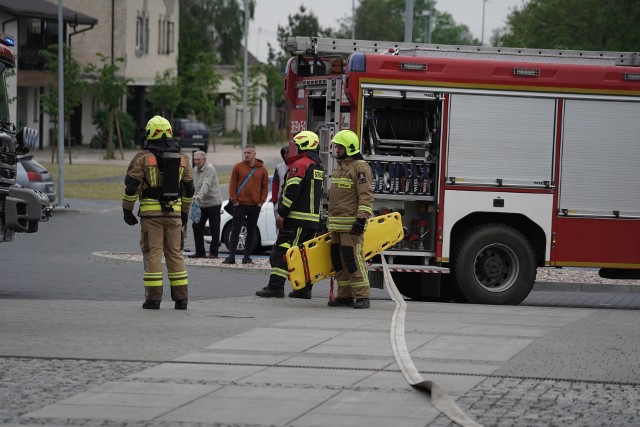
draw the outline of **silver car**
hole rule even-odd
[[[18,160],[16,167],[16,183],[24,187],[37,190],[45,194],[48,198],[51,205],[55,204],[56,198],[56,190],[54,182],[50,173],[47,169],[34,159],[32,155],[25,155],[21,156],[18,156]]]

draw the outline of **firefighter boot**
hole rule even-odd
[[[175,307],[173,307],[177,310],[187,310],[188,301],[187,299],[183,299],[181,300],[176,300],[175,303]]]
[[[146,309],[159,310],[161,301],[155,301],[147,299],[143,304],[141,308]]]
[[[354,305],[353,298],[349,297],[343,298],[338,297],[336,298],[328,301],[327,305],[331,307],[353,307]]]
[[[370,306],[370,300],[367,298],[356,298],[354,303],[353,304],[353,308],[356,309],[362,309],[369,308]]]
[[[264,288],[256,292],[256,295],[260,297],[267,298],[284,298],[284,290],[282,289],[272,287],[268,286],[265,286]]]
[[[288,294],[289,298],[310,299],[312,298],[312,287],[313,286],[309,285],[301,289],[295,290],[294,290]]]

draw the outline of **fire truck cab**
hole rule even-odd
[[[592,267],[612,276],[622,273],[640,278],[640,59],[637,53],[563,51],[427,45],[298,37],[288,39],[288,49],[293,55],[286,69],[285,93],[290,109],[291,135],[306,129],[319,133],[328,181],[334,166],[330,139],[340,129],[351,129],[361,137],[361,151],[372,168],[376,212],[401,212],[406,239],[383,254],[391,267],[397,286],[405,296],[417,299],[451,299],[473,303],[518,304],[531,292],[538,267]],[[373,271],[372,284],[380,282]]]

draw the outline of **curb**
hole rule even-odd
[[[572,283],[550,282],[535,282],[532,291],[550,292],[549,291],[596,293],[640,293],[640,280],[638,285],[634,285],[622,284],[618,285],[614,284],[592,283]]]
[[[629,293],[640,293],[640,282],[636,285],[621,284],[621,285],[597,283],[574,283],[552,282],[540,282],[536,281],[531,291],[546,292],[570,292],[593,293],[616,293],[620,294]],[[243,274],[260,275],[269,276],[272,269],[255,267],[250,268],[244,267],[240,264],[233,266],[193,263],[185,258],[185,264],[192,268],[205,268],[212,269],[219,272],[228,272],[233,271]],[[89,258],[92,261],[102,263],[119,265],[138,264],[143,262],[136,259],[126,259],[113,256],[105,252],[93,252]]]
[[[228,272],[232,271],[243,274],[260,275],[269,276],[271,272],[271,268],[247,267],[243,267],[241,263],[234,266],[205,264],[200,263],[196,264],[185,258],[185,264],[191,268],[206,268],[221,272]],[[142,261],[137,259],[125,259],[113,256],[109,253],[101,252],[93,252],[89,257],[90,260],[99,263],[121,265],[142,264]],[[130,254],[134,256],[139,254]]]

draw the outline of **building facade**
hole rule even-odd
[[[101,68],[102,64],[99,53],[109,60],[122,57],[123,61],[117,63],[120,68],[118,77],[129,80],[129,99],[122,99],[122,109],[126,110],[129,104],[129,111],[139,127],[146,122],[145,99],[146,88],[154,83],[155,76],[169,69],[177,70],[179,18],[179,0],[65,0],[64,40],[72,49],[74,57],[83,67],[91,63]],[[10,91],[15,90],[17,102],[14,106],[18,125],[29,126],[40,130],[42,147],[51,145],[53,122],[41,110],[40,95],[48,91],[51,84],[56,85],[55,77],[44,71],[44,60],[37,55],[37,51],[57,42],[57,21],[54,15],[37,12],[57,7],[57,0],[36,0],[35,11],[26,11],[21,8],[22,0],[0,0],[0,19],[9,23],[4,30],[17,35],[18,66],[16,83],[10,81]],[[83,95],[82,102],[71,118],[66,130],[74,144],[88,144],[98,131],[93,123],[93,116],[100,107],[90,84]],[[1,6],[8,4],[6,10]]]

